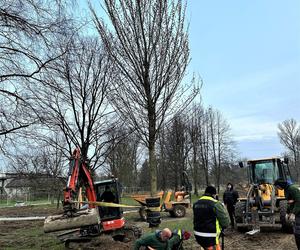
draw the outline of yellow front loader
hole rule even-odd
[[[252,230],[247,233],[252,234],[259,232],[261,228],[280,228],[284,231],[288,232],[292,232],[292,223],[286,219],[287,205],[287,201],[284,195],[284,191],[277,189],[274,185],[275,180],[279,178],[289,181],[291,181],[291,177],[288,165],[288,158],[271,157],[273,158],[268,158],[253,160],[248,160],[246,164],[248,176],[249,188],[246,197],[241,197],[235,207],[235,216],[238,230]],[[244,163],[240,162],[240,167],[244,167]]]

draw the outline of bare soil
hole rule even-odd
[[[0,222],[0,249],[65,249],[64,245],[53,235],[43,233],[43,221],[13,221],[11,222]],[[286,234],[279,231],[272,231],[262,232],[252,236],[248,236],[243,233],[235,231],[227,230],[225,238],[225,249],[252,250],[297,250],[293,234]],[[70,246],[71,249],[99,249],[103,250],[132,249],[133,242],[125,243],[115,241],[110,237],[105,235],[96,238],[91,242],[83,244],[73,243]],[[33,216],[46,216],[51,214],[55,214],[59,212],[56,208],[34,207],[29,207],[0,208],[0,217]],[[184,249],[200,249],[193,236],[189,240],[184,242]],[[192,219],[190,210],[186,217],[180,220],[188,220]],[[147,227],[147,223],[136,223],[140,226]],[[176,220],[168,217],[167,220]]]

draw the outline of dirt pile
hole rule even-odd
[[[96,238],[89,242],[85,243],[70,243],[69,245],[69,249],[79,250],[96,250],[94,249],[109,250],[113,249],[116,250],[127,250],[132,249],[132,243],[126,243],[115,241],[109,236],[105,235],[101,235],[103,236]]]

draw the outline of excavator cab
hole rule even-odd
[[[250,232],[258,232],[261,227],[268,227],[275,228],[280,227],[286,231],[290,231],[291,225],[286,219],[287,202],[284,195],[284,191],[277,189],[274,185],[275,180],[279,178],[287,181],[291,181],[291,177],[287,158],[283,159],[278,157],[273,157],[271,158],[267,158],[247,161],[247,169],[249,185],[246,197],[241,197],[236,205],[235,215],[238,229],[250,228],[254,229]],[[244,163],[240,162],[240,167],[244,167]]]
[[[111,178],[113,179],[94,182],[94,188],[96,193],[97,199],[97,201],[104,202],[120,204],[120,196],[121,190],[120,185],[117,179],[115,178]],[[123,212],[121,208],[117,207],[110,207],[100,206],[98,207],[101,220],[101,221],[105,221],[117,219],[121,219],[123,214]]]

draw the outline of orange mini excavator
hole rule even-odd
[[[109,234],[116,240],[125,241],[132,240],[141,236],[142,231],[137,227],[127,225],[123,215],[122,206],[120,203],[120,186],[116,177],[108,180],[93,182],[87,162],[81,158],[80,149],[78,148],[74,150],[70,161],[69,170],[66,187],[64,189],[63,214],[50,216],[45,219],[44,226],[44,232],[48,233],[60,231],[65,231],[57,236],[66,243],[73,241],[87,241],[102,234]],[[113,193],[113,200],[109,203],[101,202],[97,202],[103,193],[108,189]],[[81,195],[81,190],[84,190],[86,201],[82,201]],[[86,208],[80,207],[82,203],[86,204]]]

